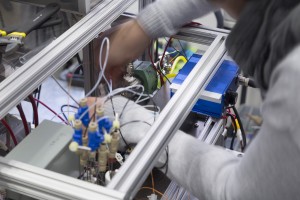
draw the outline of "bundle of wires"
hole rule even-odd
[[[230,113],[231,112],[227,113],[227,116],[231,117],[232,122],[234,125],[235,132],[232,139],[230,149],[233,150],[234,140],[237,135],[238,128],[240,128],[242,137],[241,148],[242,151],[244,151],[246,147],[247,144],[246,135],[243,125],[238,112],[235,106],[233,105],[228,107],[229,111],[232,108],[234,112],[235,115],[234,115]]]

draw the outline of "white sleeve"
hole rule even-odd
[[[165,36],[170,36],[176,33],[179,28],[186,23],[187,23],[196,18],[203,16],[216,9],[211,3],[206,0],[159,0],[148,6],[138,15],[137,20],[138,22],[149,37],[154,38]]]
[[[299,76],[300,78],[299,58],[300,46],[283,61],[273,72],[269,90],[266,97],[262,111],[264,121],[260,131],[256,137],[247,149],[242,159],[236,157],[223,149],[205,144],[198,140],[188,135],[181,132],[177,133],[171,141],[169,145],[169,171],[168,175],[179,184],[183,186],[201,200],[267,200],[297,199],[300,193],[299,191],[300,175],[299,171],[300,161],[300,133],[299,129],[300,119],[300,110],[298,106],[300,99],[300,95],[299,91],[300,85]]]

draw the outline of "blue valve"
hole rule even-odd
[[[96,151],[100,146],[100,144],[104,141],[104,137],[103,134],[99,133],[97,129],[98,128],[96,123],[92,122],[89,127],[88,134],[88,145],[91,149],[92,152]]]
[[[84,114],[84,115],[81,120],[82,120],[83,125],[86,127],[88,127],[88,126],[90,122],[89,112],[87,112],[88,110],[88,106],[83,106],[85,107],[80,107],[78,110],[78,114],[79,116],[76,115],[76,117],[80,117],[82,114],[86,112],[86,114]]]
[[[107,132],[108,133],[109,133],[112,127],[112,121],[107,117],[103,117],[98,119],[98,123],[99,131],[102,132],[103,127]]]
[[[73,141],[77,143],[77,144],[81,146],[83,144],[82,137],[82,124],[80,120],[76,120],[74,124],[74,128]]]

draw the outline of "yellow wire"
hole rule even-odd
[[[154,189],[155,191],[154,181],[153,172],[151,170],[151,177],[152,183],[153,193],[155,193],[155,192]]]
[[[166,195],[165,195],[161,192],[155,189],[154,188],[155,193],[156,193],[167,199],[168,199]],[[150,190],[154,190],[150,187],[143,187],[139,190],[145,189]]]
[[[164,76],[164,80],[166,83],[166,77],[169,79],[173,78],[178,74],[167,74],[165,78]]]
[[[187,61],[187,59],[183,56],[178,56],[175,60],[173,64],[172,65],[170,72],[170,74],[173,74],[176,67],[180,61],[184,62],[184,65]]]

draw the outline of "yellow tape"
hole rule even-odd
[[[20,36],[24,38],[26,37],[26,33],[22,32],[13,32],[7,35],[10,36]]]
[[[2,30],[0,30],[0,35],[2,36],[6,36],[7,35],[6,31]]]

